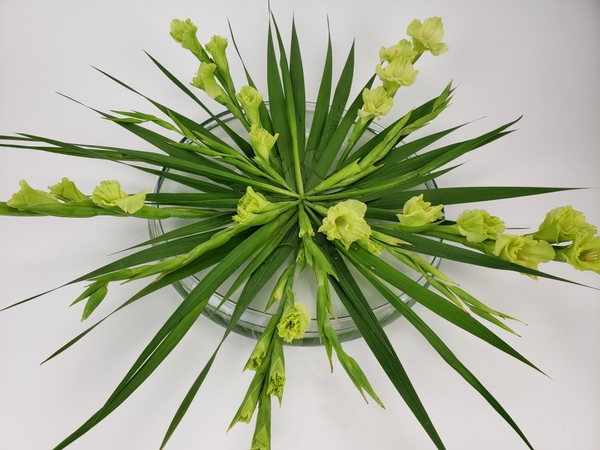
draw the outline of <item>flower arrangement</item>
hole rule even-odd
[[[217,36],[203,47],[197,40],[195,26],[189,21],[173,21],[171,35],[201,61],[192,85],[226,107],[246,128],[247,135],[231,133],[232,145],[222,142],[199,124],[153,101],[165,118],[135,111],[101,115],[151,142],[168,156],[135,150],[84,146],[35,136],[1,137],[12,145],[74,156],[115,160],[196,188],[197,194],[170,196],[145,191],[128,196],[116,181],[103,181],[88,197],[66,178],[42,192],[21,181],[21,188],[8,202],[0,204],[1,214],[19,216],[91,217],[98,215],[128,216],[149,219],[181,218],[195,220],[189,228],[155,241],[153,251],[144,250],[75,280],[91,283],[73,303],[85,302],[81,319],[87,319],[104,299],[111,283],[152,277],[153,281],[126,305],[203,268],[215,266],[155,337],[106,404],[85,424],[56,448],[63,448],[99,422],[128,397],[166,357],[200,315],[208,299],[246,260],[250,263],[235,283],[241,291],[238,315],[253,299],[252,287],[276,275],[272,267],[284,267],[267,306],[276,311],[245,366],[256,374],[230,426],[256,418],[252,448],[270,448],[271,396],[282,399],[285,380],[284,343],[301,339],[311,320],[303,300],[294,298],[294,275],[301,270],[312,270],[317,288],[316,305],[319,333],[332,366],[334,354],[358,390],[382,404],[357,362],[346,354],[331,326],[331,295],[336,292],[384,369],[438,448],[444,447],[381,328],[374,320],[359,285],[347,269],[352,266],[409,320],[452,365],[531,446],[508,414],[419,318],[387,286],[396,287],[456,325],[527,364],[533,365],[477,322],[468,311],[511,332],[503,319],[511,318],[482,304],[419,255],[425,254],[493,268],[520,272],[532,277],[551,277],[538,271],[538,265],[552,260],[569,263],[577,269],[598,271],[599,239],[596,228],[587,223],[583,214],[567,206],[550,211],[538,231],[525,235],[506,234],[503,221],[482,210],[466,210],[453,221],[445,219],[443,205],[537,194],[559,190],[555,188],[412,190],[450,170],[444,167],[458,157],[506,134],[509,124],[466,142],[423,151],[454,129],[405,143],[404,139],[431,121],[447,107],[453,91],[450,85],[437,97],[404,115],[367,144],[359,143],[371,121],[390,112],[397,89],[415,82],[417,60],[427,51],[435,56],[446,52],[440,18],[413,21],[406,30],[410,38],[381,51],[374,77],[356,100],[347,105],[353,64],[352,53],[333,91],[329,53],[309,137],[304,137],[302,60],[294,30],[289,58],[275,24],[268,41],[269,110],[249,77],[248,85],[236,92],[225,55],[226,40]],[[423,276],[439,294],[423,288],[377,257],[384,251]],[[184,415],[217,354],[218,348],[177,412],[165,436],[164,446]],[[168,135],[158,135],[141,126],[148,122],[167,129]],[[153,60],[174,83],[197,100],[189,89]],[[186,252],[176,244],[190,236]],[[456,246],[428,238],[433,237],[460,244]],[[54,354],[67,350],[79,337]]]

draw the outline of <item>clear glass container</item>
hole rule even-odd
[[[257,339],[261,334],[278,305],[276,303],[265,313],[264,308],[279,275],[289,263],[287,261],[263,288],[241,317],[234,329],[236,333]],[[294,291],[295,299],[306,304],[312,317],[312,321],[302,340],[293,340],[293,345],[308,346],[320,345],[316,319],[316,283],[311,270],[307,267],[294,281]],[[245,264],[225,282],[211,298],[203,313],[210,320],[227,327],[235,307],[241,288],[220,306],[224,294],[245,266]],[[391,305],[348,263],[348,267],[360,285],[365,296],[368,300],[376,317],[383,327],[400,317],[400,313]],[[332,288],[332,306],[338,320],[332,320],[331,324],[341,341],[348,341],[361,336],[352,319]],[[190,223],[186,219],[149,220],[149,234],[153,238]],[[173,284],[174,288],[185,298],[211,268]],[[159,176],[153,192],[196,192],[191,188]],[[428,286],[425,278],[405,266],[386,252],[380,257],[423,286]],[[218,118],[242,136],[246,133],[239,121],[229,112],[219,114]],[[210,119],[201,124],[223,140],[233,144],[231,140],[214,119]],[[373,123],[357,144],[355,148],[375,136],[382,128]],[[307,103],[306,120],[306,130],[310,129],[315,104]],[[411,307],[415,302],[412,298],[397,290],[398,297]],[[423,255],[429,263],[437,267],[440,262],[439,258]],[[431,181],[415,189],[424,188],[433,189],[437,188],[435,182]]]

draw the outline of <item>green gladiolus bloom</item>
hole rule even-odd
[[[224,74],[228,72],[228,63],[226,55],[226,50],[228,43],[227,39],[218,35],[214,35],[211,39],[205,46],[206,50],[211,54],[216,65],[220,72]]]
[[[237,209],[237,215],[233,217],[234,221],[244,224],[249,222],[258,214],[267,212],[273,204],[266,199],[263,195],[253,190],[252,187],[248,186],[245,195],[239,199]]]
[[[243,86],[240,91],[236,96],[242,105],[242,106],[250,124],[260,128],[261,123],[259,113],[259,108],[263,100],[263,95],[259,93],[256,89],[250,86]]]
[[[469,242],[482,242],[487,239],[496,239],[497,236],[505,231],[505,223],[496,216],[492,216],[484,210],[476,209],[463,211],[458,217],[456,225],[461,235],[466,237]]]
[[[13,195],[11,199],[6,203],[9,207],[27,211],[28,207],[46,204],[53,204],[60,203],[56,197],[49,193],[39,190],[33,189],[24,179],[19,182],[21,189]]]
[[[50,193],[64,201],[68,203],[83,202],[88,202],[91,200],[79,190],[72,181],[65,177],[63,177],[61,181],[55,185],[49,186]]]
[[[414,49],[420,52],[426,51],[430,51],[433,56],[438,56],[444,53],[449,49],[446,44],[441,42],[443,38],[444,34],[442,19],[439,17],[432,17],[427,19],[422,23],[417,19],[412,21],[407,28],[407,34],[413,38]]]
[[[443,205],[431,206],[431,203],[423,200],[423,194],[413,197],[405,203],[402,214],[397,214],[398,219],[402,225],[416,227],[422,226],[443,218],[444,214],[441,210],[443,209]]]
[[[358,117],[368,120],[381,117],[387,114],[393,106],[393,99],[388,94],[385,88],[380,86],[372,90],[365,88],[362,94],[364,104],[363,108],[358,111]]]
[[[406,56],[402,56],[393,60],[384,68],[380,65],[376,65],[376,73],[382,82],[384,87],[392,98],[401,86],[409,86],[413,84],[418,74],[418,70],[415,70],[412,64],[412,59]]]
[[[600,274],[600,236],[594,236],[589,234],[581,233],[576,236],[572,244],[566,248],[557,250],[557,254],[556,258],[558,261],[567,262],[579,271],[592,271]]]
[[[544,240],[553,243],[558,243],[572,241],[580,234],[591,235],[596,234],[596,227],[587,223],[584,214],[574,209],[569,205],[568,206],[556,208],[548,212],[538,231],[533,234],[533,238]]]
[[[544,263],[553,260],[555,256],[555,252],[552,246],[548,242],[541,240],[536,240],[531,236],[522,236],[507,234],[502,234],[498,236],[492,251],[494,255],[499,257],[504,260],[518,264],[531,269],[537,270],[539,263]]]
[[[101,182],[101,184],[95,188],[92,194],[92,200],[97,206],[104,207],[117,207],[129,214],[133,214],[144,206],[144,203],[147,191],[143,189],[140,193],[133,195],[128,195],[122,190],[118,181],[114,180],[106,180]]]
[[[274,136],[269,133],[266,129],[257,127],[256,125],[252,125],[249,134],[251,144],[257,155],[261,156],[267,163],[269,160],[271,150],[277,140],[279,135],[277,132]]]
[[[379,54],[380,62],[390,62],[402,56],[406,56],[412,61],[419,53],[414,49],[412,44],[406,39],[402,39],[396,45],[389,47],[381,47]]]
[[[328,209],[327,216],[323,219],[323,223],[318,231],[326,235],[328,240],[338,239],[348,249],[353,242],[367,238],[371,235],[371,229],[364,219],[364,217],[367,207],[364,203],[351,199],[352,200],[343,201]]]
[[[286,308],[278,325],[277,326],[278,334],[282,339],[288,343],[290,343],[295,339],[301,339],[311,323],[311,317],[305,305],[299,302],[295,302],[294,304]]]

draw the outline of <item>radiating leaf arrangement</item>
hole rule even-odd
[[[285,345],[301,341],[312,320],[307,304],[316,311],[317,332],[332,369],[341,366],[362,396],[384,406],[358,363],[346,353],[332,324],[337,320],[331,301],[338,298],[390,380],[438,449],[445,448],[402,364],[365,296],[365,286],[372,287],[416,328],[441,356],[506,420],[529,448],[534,448],[501,405],[408,304],[398,297],[400,291],[442,318],[535,369],[530,362],[480,322],[480,318],[511,333],[510,316],[486,306],[445,275],[428,257],[443,258],[468,264],[565,281],[537,270],[538,265],[552,260],[600,273],[600,237],[582,213],[567,206],[551,210],[537,231],[523,235],[507,234],[502,220],[480,209],[465,210],[453,220],[446,219],[443,206],[549,193],[569,188],[509,187],[470,187],[427,189],[425,185],[457,167],[451,163],[463,155],[510,133],[512,122],[469,140],[439,146],[438,142],[463,125],[413,139],[411,134],[427,125],[448,107],[453,91],[449,83],[438,96],[409,111],[374,135],[371,123],[390,112],[398,89],[412,85],[417,77],[416,62],[425,52],[437,56],[447,52],[441,18],[433,17],[421,22],[415,19],[407,28],[408,38],[381,50],[373,77],[365,82],[357,98],[350,98],[355,60],[352,46],[338,80],[333,80],[332,45],[329,41],[314,111],[307,111],[304,70],[296,28],[293,24],[289,52],[273,17],[269,26],[267,44],[267,92],[261,94],[246,69],[247,84],[236,91],[226,54],[228,40],[216,35],[203,47],[196,38],[197,27],[188,19],[171,22],[171,36],[201,62],[191,84],[227,109],[232,119],[211,112],[189,87],[150,56],[160,71],[209,115],[216,128],[199,123],[142,94],[112,76],[104,74],[125,88],[145,97],[157,112],[120,111],[96,112],[156,147],[156,152],[66,142],[28,134],[0,137],[0,146],[115,161],[186,187],[186,192],[125,193],[116,180],[102,180],[90,195],[83,194],[67,177],[45,190],[33,189],[25,180],[9,201],[0,203],[0,214],[10,216],[92,217],[99,215],[126,216],[154,220],[178,219],[179,226],[136,247],[134,252],[68,283],[88,283],[74,303],[83,302],[82,320],[89,318],[114,284],[146,278],[150,282],[113,313],[157,290],[204,271],[198,282],[156,334],[108,399],[88,421],[54,448],[63,449],[106,418],[144,382],[186,335],[217,291],[227,300],[236,292],[239,297],[220,343],[181,403],[165,433],[163,449],[194,400],[223,343],[252,302],[271,285],[266,306],[270,318],[247,361],[239,368],[256,372],[229,427],[256,419],[251,449],[271,449],[272,396],[282,403],[286,380]],[[302,270],[312,272],[316,298],[298,298],[293,285]],[[106,319],[110,314],[56,351],[48,360],[65,351]],[[430,286],[430,290],[405,273],[412,271]],[[392,264],[379,257],[384,252],[397,262]],[[233,282],[225,293],[219,290],[225,281]]]

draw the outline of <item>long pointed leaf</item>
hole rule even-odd
[[[361,273],[387,300],[391,304],[422,334],[443,359],[467,381],[473,388],[478,391],[498,413],[509,424],[528,446],[532,450],[533,448],[523,433],[511,417],[494,397],[468,369],[460,362],[456,356],[435,333],[414,311],[386,286],[373,275],[372,271],[362,264],[354,265]]]
[[[368,302],[364,297],[358,285],[340,256],[334,254],[332,258],[332,264],[340,279],[339,283],[335,278],[330,277],[330,282],[334,287],[340,299],[350,314],[363,337],[391,381],[397,390],[438,449],[446,449],[431,421],[398,357],[381,326],[375,317]]]

